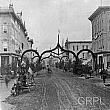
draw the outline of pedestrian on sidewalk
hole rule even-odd
[[[106,79],[106,75],[104,73],[103,75],[103,83],[105,83]]]
[[[8,88],[8,84],[10,80],[9,80],[8,76],[5,76],[5,83],[7,88]]]
[[[103,69],[101,72],[103,81],[104,84],[106,82],[107,74],[107,70]]]
[[[34,81],[34,74],[32,69],[31,68],[33,67],[29,67],[28,72],[29,82],[33,83]]]

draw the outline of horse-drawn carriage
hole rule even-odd
[[[29,71],[28,70],[30,70],[32,68],[29,67],[27,71],[26,67],[25,69],[25,66],[22,65],[21,69],[18,73],[18,75],[16,80],[12,87],[11,91],[11,95],[15,96],[18,95],[24,91],[26,91],[30,92],[31,88],[34,87],[35,87],[35,83],[33,73],[32,73]]]

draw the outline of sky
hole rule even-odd
[[[23,21],[25,21],[26,25],[27,33],[28,31],[28,36],[34,40],[34,43],[33,48],[35,49],[37,48],[40,53],[44,51],[45,50],[55,47],[57,42],[58,30],[60,30],[60,44],[62,45],[66,41],[67,37],[69,41],[89,40],[93,39],[91,37],[91,23],[88,19],[91,14],[100,6],[101,6],[101,1],[102,1],[102,5],[106,6],[104,5],[110,6],[110,0],[4,0],[0,0],[0,7],[8,6],[10,4],[8,3],[13,3],[13,6],[16,13],[22,11],[23,15],[22,16]]]

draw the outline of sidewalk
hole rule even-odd
[[[102,87],[106,87],[110,89],[110,77],[108,80],[107,78],[104,84],[103,81],[95,84]]]
[[[5,98],[7,98],[10,94],[11,88],[14,82],[14,80],[13,80],[9,82],[8,87],[7,89],[5,82],[1,83],[0,86],[0,110],[14,110],[15,107],[12,105],[5,102]]]
[[[0,110],[14,110],[15,108],[15,106],[7,103],[5,102],[1,102],[0,105]]]

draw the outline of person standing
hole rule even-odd
[[[9,80],[8,76],[5,76],[4,80],[5,80],[6,87],[8,88],[8,84],[10,80]]]
[[[103,83],[105,83],[106,79],[106,74],[103,74]]]
[[[107,70],[103,69],[102,71],[102,75],[103,83],[107,82],[106,81],[107,75]]]
[[[30,78],[29,78],[31,83],[35,82],[34,81],[34,74],[32,69],[31,68],[33,67],[29,67],[28,71]]]

